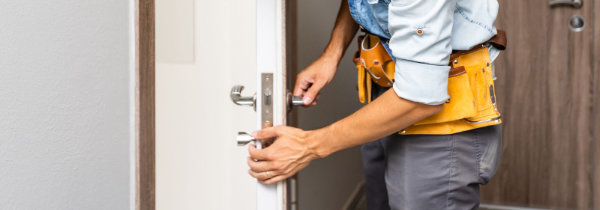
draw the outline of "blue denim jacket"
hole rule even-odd
[[[369,32],[382,38],[384,46],[392,56],[396,63],[393,88],[398,95],[407,100],[432,105],[443,104],[448,98],[447,87],[449,66],[448,61],[452,50],[466,50],[486,41],[498,32],[493,24],[496,18],[498,10],[498,0],[348,0],[351,13],[356,22]],[[489,49],[493,59],[498,54],[497,50]]]

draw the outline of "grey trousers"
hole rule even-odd
[[[494,174],[499,164],[501,152],[501,124],[450,135],[401,135],[395,134],[376,141],[364,144],[361,149],[366,179],[367,207],[371,210],[397,209],[408,210],[479,209],[479,186],[486,183]]]

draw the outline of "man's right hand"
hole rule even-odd
[[[331,81],[334,76],[337,69],[338,61],[334,59],[329,58],[322,56],[298,74],[293,93],[294,96],[302,96],[303,100],[304,106],[311,106],[315,105],[320,95],[319,93],[322,88]]]

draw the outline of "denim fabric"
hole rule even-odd
[[[355,21],[372,34],[380,36],[386,49],[396,62],[396,69],[394,87],[395,92],[404,99],[426,104],[435,105],[444,103],[448,97],[447,91],[448,59],[452,50],[466,50],[489,39],[497,33],[496,29],[493,24],[496,18],[498,10],[497,0],[446,0],[442,1],[432,0],[349,0],[350,11]],[[497,53],[494,48],[489,48],[494,59]]]

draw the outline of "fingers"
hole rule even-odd
[[[278,136],[281,128],[281,126],[277,126],[273,127],[268,127],[258,131],[253,132],[252,135],[255,138],[261,140],[267,139],[274,138]]]
[[[257,172],[250,170],[248,172],[251,176],[255,178],[259,181],[265,181],[270,179],[274,177],[280,175],[275,173],[277,172],[272,171],[258,172]]]
[[[251,176],[255,178],[260,182],[264,184],[273,184],[281,181],[295,174],[302,168],[298,165],[296,165],[290,170],[283,170],[279,169],[267,170],[264,168],[258,170],[252,169],[252,168],[248,170],[248,172]],[[265,161],[260,161],[257,163],[263,162]],[[256,161],[251,161],[254,162]]]
[[[252,135],[255,139],[262,140],[266,140],[275,138],[279,136],[281,136],[281,134],[287,130],[292,129],[285,126],[278,126],[265,128],[261,130],[253,132]],[[257,149],[255,145],[251,144],[248,148],[249,153],[251,158],[255,160],[269,160],[270,158],[270,150],[266,149]]]
[[[318,101],[321,95],[319,92],[313,101],[310,105],[305,105],[306,107],[310,106],[314,106],[317,105],[317,101]]]
[[[286,179],[292,175],[281,175],[268,179],[262,180],[258,180],[261,181],[259,182],[266,185],[275,184]]]
[[[272,176],[271,178],[263,180],[259,180],[260,183],[267,185],[274,184],[284,180],[292,176],[304,167],[298,166],[296,166],[291,172],[283,174],[275,175],[267,174]]]
[[[247,163],[250,168],[251,171],[258,172],[272,171],[277,170],[277,166],[276,168],[273,162],[265,161],[256,161],[250,157],[247,158]]]
[[[294,150],[297,142],[292,140],[298,136],[302,136],[301,129],[284,126],[276,126],[258,131],[252,134],[258,139],[271,138],[277,137],[277,139],[273,145],[264,149],[257,149],[256,146],[252,144],[248,146],[248,149],[250,156],[247,160],[247,163],[250,168],[248,173],[262,183],[276,183],[296,173],[311,161],[311,156],[305,156],[302,150]]]
[[[325,83],[326,82],[318,81],[314,83],[313,83],[305,93],[303,99],[304,104],[306,105],[310,105],[315,100],[318,95],[320,90],[324,87]]]
[[[301,96],[305,90],[309,88],[309,87],[312,82],[305,79],[302,75],[298,75],[297,79],[296,80],[295,86],[293,90],[293,95],[296,96]]]
[[[270,155],[268,150],[259,149],[258,150],[254,144],[250,144],[248,147],[248,149],[250,156],[253,160],[261,161],[262,160],[268,160],[270,159]]]

